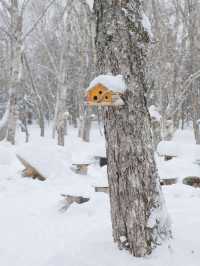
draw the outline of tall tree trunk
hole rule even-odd
[[[16,125],[18,116],[17,103],[17,92],[20,85],[21,78],[22,64],[22,17],[19,10],[19,4],[17,0],[12,0],[11,3],[10,15],[11,17],[11,35],[12,41],[11,39],[12,59],[11,79],[10,84],[9,107],[9,114],[8,121],[7,136],[7,140],[13,144],[15,144],[15,139]]]
[[[196,63],[196,55],[197,51],[194,38],[197,33],[197,27],[196,23],[197,17],[195,8],[197,8],[197,2],[193,0],[186,0],[186,6],[188,10],[188,26],[189,46],[189,54],[190,52],[189,61],[189,68],[190,74],[192,74],[197,70]],[[198,92],[199,90],[198,85],[198,81],[196,80],[192,82],[191,88],[191,92],[192,112],[192,117],[193,127],[196,144],[200,144],[200,135],[199,118],[200,120],[199,113],[199,97]]]
[[[83,122],[82,120],[83,125],[82,128],[82,132],[81,137],[83,141],[88,142],[90,141],[90,134],[92,121],[91,116],[91,110],[88,108],[87,107],[84,113]]]
[[[37,104],[39,103],[38,107],[37,105],[38,113],[38,118],[40,129],[40,136],[43,137],[45,136],[45,121],[43,112],[42,108],[42,104],[41,102],[37,102]]]
[[[23,53],[23,58],[26,68],[27,69],[31,84],[32,88],[35,98],[35,104],[37,112],[38,121],[40,129],[40,136],[43,137],[44,137],[45,133],[45,122],[43,110],[43,105],[41,96],[39,94],[37,87],[37,83],[36,83],[34,78],[29,64],[28,59],[25,53]]]
[[[96,0],[94,6],[96,17],[96,34],[97,66],[99,74],[111,72],[113,75],[120,74],[124,76],[127,85],[127,89],[124,95],[124,99],[125,105],[121,107],[105,107],[104,112],[105,133],[108,162],[108,179],[110,192],[111,214],[114,241],[117,242],[120,248],[127,248],[132,255],[140,257],[151,253],[154,248],[170,235],[169,222],[165,207],[165,203],[163,199],[159,182],[159,178],[154,159],[150,126],[150,118],[146,104],[145,95],[146,84],[144,78],[145,58],[144,45],[149,42],[148,34],[144,30],[141,23],[141,15],[140,11],[141,5],[140,0]]]
[[[59,90],[57,96],[58,97],[57,99],[55,116],[55,125],[54,127],[56,128],[58,140],[58,145],[63,146],[64,146],[65,142],[66,123],[66,84],[60,84]]]
[[[198,93],[199,89],[197,85],[197,84],[196,80],[193,84],[192,93],[191,101],[192,103],[192,118],[194,134],[195,138],[196,144],[200,144],[200,123],[199,118],[200,120],[199,113],[199,97]]]
[[[77,97],[76,92],[73,91],[72,94],[73,92],[72,101],[71,116],[72,121],[72,125],[75,129],[76,128],[78,127],[77,120]]]
[[[4,114],[1,120],[0,121],[0,141],[4,140],[6,136],[7,132],[8,120],[9,110],[9,106],[7,106]]]

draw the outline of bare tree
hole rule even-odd
[[[21,1],[17,0],[6,1],[4,0],[0,0],[0,6],[3,10],[5,14],[5,26],[0,29],[5,32],[9,38],[10,42],[10,66],[9,89],[9,97],[8,112],[6,136],[7,140],[13,144],[15,144],[15,137],[16,127],[18,116],[18,98],[20,98],[20,94],[22,91],[21,86],[22,88],[23,65],[22,58],[24,46],[25,39],[34,31],[40,21],[44,16],[48,10],[55,0],[52,0],[44,9],[36,21],[27,32],[23,35],[23,30],[24,14],[30,1],[28,0]]]

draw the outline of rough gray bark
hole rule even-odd
[[[188,25],[189,45],[189,56],[190,54],[189,61],[189,69],[190,73],[195,73],[197,67],[196,66],[196,58],[197,52],[195,42],[195,37],[197,34],[197,29],[196,24],[197,16],[195,8],[197,7],[197,2],[193,0],[186,0],[186,5],[188,13]],[[198,80],[196,80],[192,82],[191,88],[191,92],[192,112],[192,117],[193,127],[196,144],[200,144],[200,140],[199,113],[199,87]]]
[[[158,120],[152,118],[151,121],[152,131],[153,147],[155,152],[157,149],[157,147],[160,141],[162,140],[161,135],[161,128],[160,121],[156,121]]]
[[[105,136],[106,138],[108,165],[108,177],[110,193],[111,213],[113,233],[114,241],[118,243],[119,247],[128,249],[132,255],[139,257],[144,256],[151,253],[154,248],[170,235],[169,222],[164,203],[159,182],[159,178],[156,167],[153,154],[150,124],[150,119],[145,98],[146,83],[144,77],[145,73],[145,45],[149,42],[148,34],[144,30],[141,23],[141,15],[140,11],[141,5],[141,0],[96,0],[94,4],[94,8],[96,15],[96,38],[97,60],[97,67],[99,74],[103,73],[122,74],[127,84],[127,89],[124,95],[124,99],[125,105],[121,107],[108,107],[104,109]]]

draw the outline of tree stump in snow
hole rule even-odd
[[[183,184],[195,187],[198,188],[196,187],[200,187],[200,177],[192,176],[190,176],[183,179]]]
[[[95,192],[103,192],[107,194],[109,193],[109,187],[95,187]]]
[[[64,197],[64,206],[59,210],[62,211],[66,211],[70,206],[70,205],[74,203],[81,204],[88,202],[91,199],[84,197],[80,196],[76,196],[70,195],[61,194],[62,197]]]
[[[45,181],[47,178],[29,162],[20,156],[18,155],[16,155],[19,160],[23,165],[25,168],[22,173],[23,176],[26,177],[32,177],[33,179],[37,179],[41,181]]]
[[[88,168],[89,164],[72,164],[71,170],[78,174],[85,175],[87,175]]]
[[[176,158],[176,156],[170,155],[164,155],[164,160],[166,161],[173,160],[171,159]]]
[[[163,185],[172,185],[177,183],[177,178],[170,178],[168,179],[162,179],[161,178],[160,183],[163,187]]]

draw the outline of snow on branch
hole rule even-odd
[[[198,70],[198,71],[190,75],[188,79],[184,82],[183,87],[182,93],[181,94],[178,99],[179,101],[175,109],[173,105],[171,109],[170,107],[167,113],[171,116],[175,114],[181,107],[185,99],[185,96],[188,95],[190,87],[193,82],[200,77],[200,70]]]

